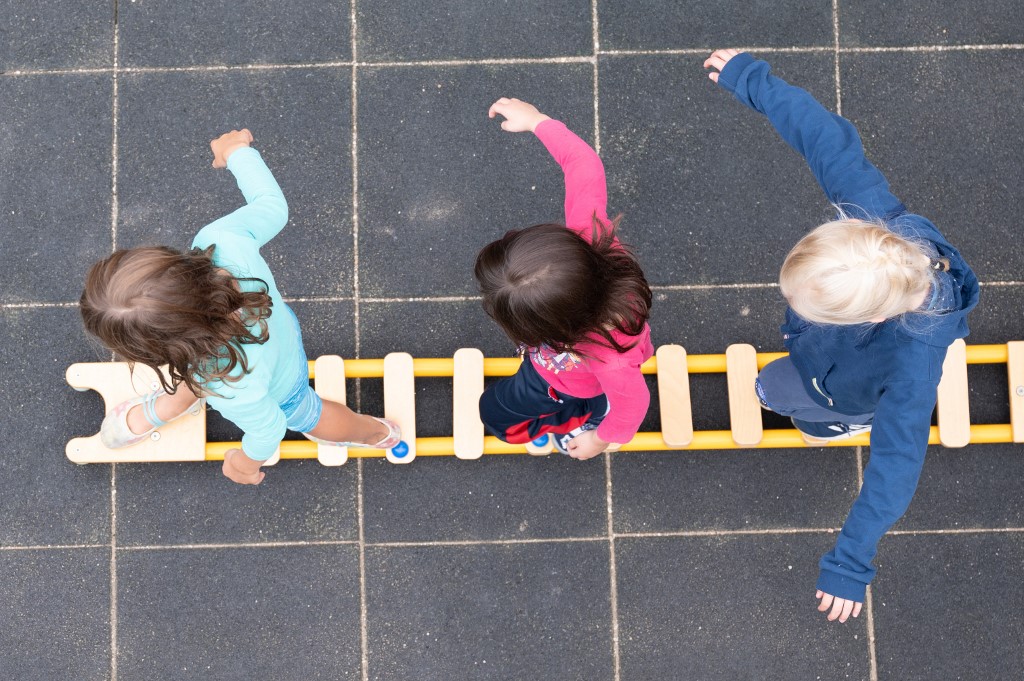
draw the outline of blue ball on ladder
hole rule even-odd
[[[391,449],[391,454],[397,458],[402,458],[406,456],[409,452],[409,447],[405,441],[401,441]]]

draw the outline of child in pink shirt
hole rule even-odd
[[[518,373],[489,387],[480,400],[481,419],[492,434],[507,442],[523,443],[550,435],[556,447],[576,459],[588,459],[602,452],[611,443],[627,443],[636,434],[651,400],[639,366],[654,354],[647,321],[652,300],[650,289],[635,256],[616,239],[616,224],[606,214],[607,192],[603,165],[595,150],[560,123],[539,112],[534,106],[516,99],[501,98],[490,107],[489,116],[503,115],[502,129],[511,132],[533,131],[560,165],[566,178],[565,225],[542,224],[509,232],[480,251],[475,268],[485,310],[521,348],[525,356]]]

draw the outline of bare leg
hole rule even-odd
[[[373,445],[388,437],[389,429],[383,424],[369,416],[356,413],[344,405],[323,399],[323,409],[319,423],[309,434],[320,439],[333,442],[357,442]]]
[[[163,394],[158,397],[155,403],[155,409],[158,417],[164,421],[168,421],[178,416],[188,409],[198,398],[183,384],[173,395]],[[144,433],[152,427],[146,419],[141,405],[136,405],[127,413],[127,423],[130,430],[136,434]]]

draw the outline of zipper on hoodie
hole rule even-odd
[[[834,402],[832,398],[821,389],[818,385],[816,377],[812,377],[812,385],[817,392],[826,399],[830,407],[834,406]]]

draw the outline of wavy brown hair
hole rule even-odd
[[[616,240],[617,220],[608,225],[594,218],[592,242],[560,224],[541,224],[511,231],[483,248],[478,255],[474,273],[483,297],[483,307],[514,342],[530,347],[546,345],[559,352],[571,350],[581,354],[574,346],[589,336],[598,336],[598,342],[622,354],[636,344],[621,345],[610,333],[614,329],[631,336],[642,334],[652,303],[650,287],[633,252]]]
[[[156,370],[163,389],[172,394],[183,383],[198,396],[209,381],[236,381],[249,370],[243,345],[265,343],[270,337],[265,319],[271,315],[272,301],[262,279],[240,279],[262,283],[263,291],[246,292],[239,289],[236,278],[216,266],[211,257],[216,246],[184,252],[161,246],[120,250],[93,265],[87,275],[79,305],[85,328],[124,361],[146,365]],[[157,368],[168,364],[169,382]]]

